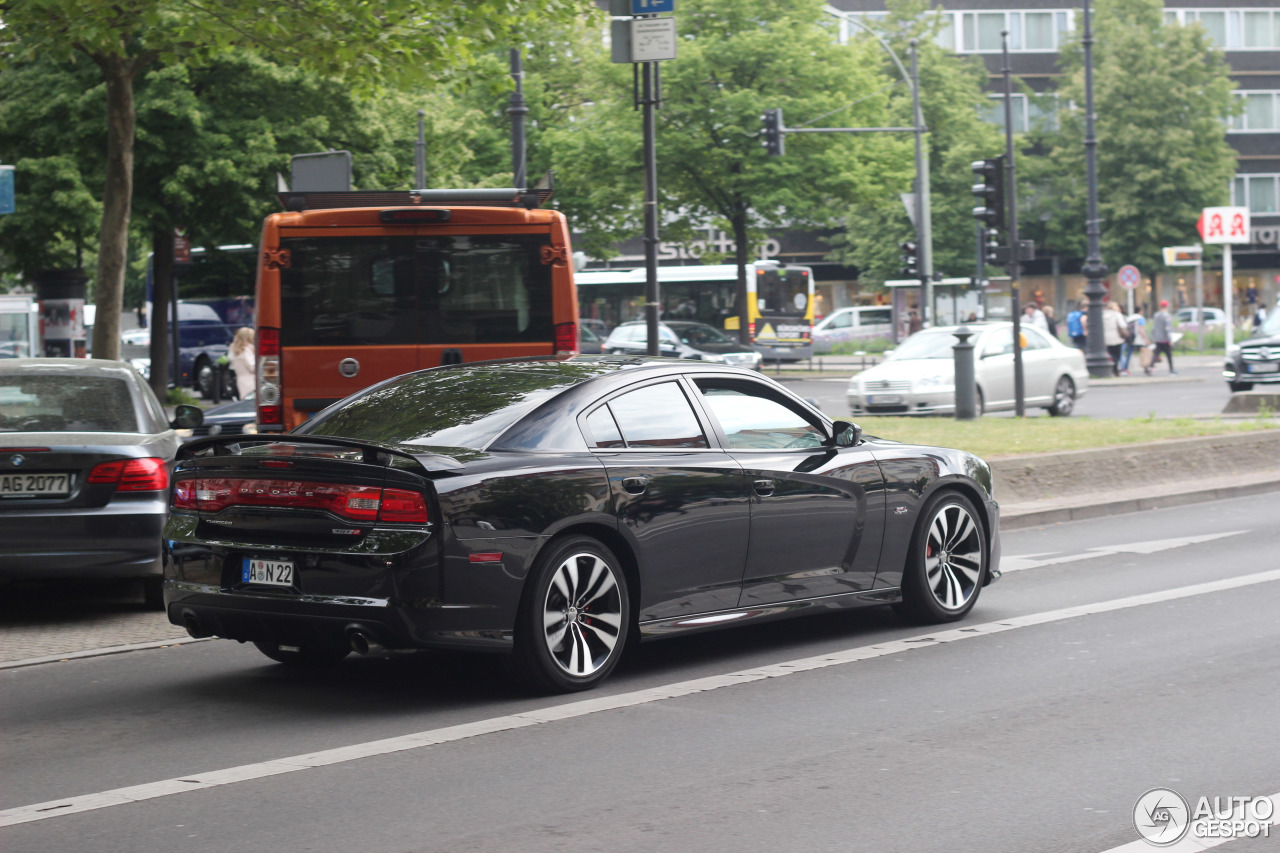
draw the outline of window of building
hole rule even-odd
[[[1272,214],[1280,212],[1280,174],[1257,174],[1255,175],[1236,175],[1232,185],[1232,205],[1247,207],[1252,214]]]
[[[998,52],[1002,50],[1002,30],[1009,30],[1009,48],[1011,52],[1056,52],[1061,48],[1072,25],[1073,17],[1065,10],[1036,10],[1032,11],[976,11],[943,13],[944,26],[936,39],[942,47],[960,52]]]
[[[1052,94],[1031,98],[1024,94],[1011,94],[1012,121],[1015,133],[1023,133],[1033,130],[1056,130],[1058,126],[1058,96]],[[1005,127],[1005,117],[1004,96],[1000,94],[988,95],[988,103],[982,113],[982,119],[1001,128]]]
[[[1186,25],[1201,23],[1217,47],[1232,50],[1265,50],[1280,47],[1280,10],[1250,8],[1246,9],[1166,9],[1165,22]]]
[[[1245,104],[1243,113],[1231,118],[1231,130],[1238,132],[1273,132],[1280,129],[1280,91],[1246,91],[1236,93],[1237,97],[1243,99]]]

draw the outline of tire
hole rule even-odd
[[[902,581],[903,602],[895,608],[901,614],[915,621],[933,623],[957,621],[967,615],[977,601],[987,569],[988,553],[977,512],[969,499],[955,492],[943,492],[927,501],[912,538]]]
[[[211,362],[202,357],[195,364],[193,371],[193,385],[200,395],[207,400],[212,400],[215,387],[216,373]]]
[[[351,650],[338,647],[300,647],[296,650],[282,648],[278,644],[254,641],[254,645],[262,654],[279,663],[291,666],[325,666],[335,664],[347,657]]]
[[[144,608],[149,611],[161,611],[165,610],[163,595],[163,576],[143,578],[141,582],[144,596]]]
[[[1247,382],[1232,382],[1228,381],[1229,391],[1236,392],[1242,392],[1251,391],[1253,387],[1253,383]]]
[[[1048,413],[1052,416],[1064,417],[1069,415],[1073,412],[1076,398],[1076,389],[1074,383],[1070,377],[1064,375],[1059,378],[1055,387],[1053,404],[1047,407]]]
[[[529,686],[545,692],[574,692],[593,688],[608,676],[620,660],[631,631],[630,599],[626,579],[616,556],[604,544],[585,536],[572,536],[551,544],[537,561],[517,619],[514,650],[509,663],[515,677]]]
[[[975,417],[979,418],[983,416],[985,409],[984,397],[981,388],[975,388]]]

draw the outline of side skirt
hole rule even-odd
[[[639,624],[640,639],[644,641],[692,632],[710,630],[734,625],[788,618],[811,613],[821,609],[830,610],[897,603],[903,599],[899,587],[885,587],[866,591],[790,601],[744,608],[711,612],[669,619],[648,621]]]

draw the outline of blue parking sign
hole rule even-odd
[[[631,14],[636,15],[667,13],[674,12],[674,0],[631,0]]]
[[[15,166],[0,165],[0,214],[9,214],[15,212],[14,187]]]

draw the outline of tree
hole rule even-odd
[[[761,114],[765,108],[782,108],[785,126],[883,126],[888,116],[888,81],[870,47],[862,43],[841,45],[820,0],[798,0],[785,4],[761,0],[682,0],[677,59],[661,65],[662,104],[657,113],[658,179],[664,234],[690,234],[694,226],[715,220],[733,235],[739,275],[739,314],[745,310],[745,267],[753,245],[768,227],[806,228],[835,225],[848,204],[884,197],[901,183],[912,162],[910,137],[899,134],[788,134],[785,157],[770,157],[761,145]],[[571,123],[549,135],[558,160],[593,178],[569,189],[560,201],[580,229],[613,236],[621,222],[633,235],[638,229],[643,171],[639,114],[634,110],[631,67],[601,69],[604,85],[575,114]],[[603,56],[582,63],[603,64]]]
[[[7,58],[22,58],[48,53],[64,59],[77,52],[96,64],[105,85],[107,126],[102,219],[96,287],[99,309],[92,348],[96,357],[118,358],[118,336],[132,199],[136,110],[133,85],[142,72],[156,63],[202,62],[236,47],[250,46],[278,59],[370,87],[411,79],[423,81],[469,59],[476,44],[507,42],[525,20],[543,15],[566,19],[587,6],[585,0],[474,0],[465,4],[442,0],[382,0],[378,3],[353,4],[336,0],[303,0],[265,5],[249,0],[228,0],[215,6],[171,0],[0,0],[0,52]]]
[[[876,30],[906,65],[910,38],[917,38],[921,107],[928,133],[925,138],[930,166],[930,198],[934,270],[959,275],[972,273],[975,263],[975,227],[971,163],[1003,152],[1003,141],[997,128],[981,119],[980,110],[989,102],[983,88],[988,73],[980,58],[961,57],[943,50],[934,40],[940,19],[925,0],[889,0],[887,17],[876,24]],[[915,231],[896,193],[912,191],[914,166],[903,182],[875,204],[850,206],[844,234],[834,242],[838,249],[834,257],[859,268],[859,281],[864,287],[877,285],[887,279],[899,277],[899,241],[915,240]],[[881,49],[879,61],[896,81],[890,119],[898,127],[912,124],[911,90],[886,52]],[[857,37],[867,42],[873,38],[865,33]]]
[[[1099,0],[1093,26],[1099,211],[1102,222],[1103,257],[1151,270],[1162,265],[1161,247],[1189,242],[1202,207],[1226,203],[1236,158],[1225,137],[1227,122],[1235,107],[1227,64],[1202,27],[1165,24],[1160,0]],[[1047,217],[1047,235],[1052,244],[1080,258],[1085,254],[1086,187],[1085,183],[1083,51],[1078,41],[1062,53],[1068,79],[1062,90],[1061,130],[1043,138],[1049,154],[1043,158],[1028,158],[1028,182],[1040,185],[1039,206],[1031,210],[1031,218]]]

